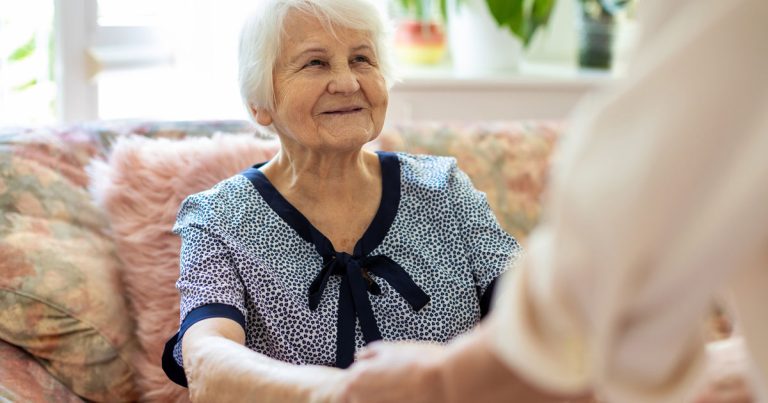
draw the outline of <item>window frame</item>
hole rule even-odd
[[[55,0],[54,5],[55,58],[56,62],[55,77],[58,84],[57,97],[57,112],[59,120],[65,123],[99,120],[98,93],[98,74],[102,71],[117,69],[153,66],[172,63],[172,52],[161,45],[159,29],[151,26],[98,26],[98,0]]]

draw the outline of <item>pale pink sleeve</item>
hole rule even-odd
[[[635,62],[615,87],[586,101],[576,112],[556,158],[542,223],[530,237],[525,259],[500,284],[491,319],[499,356],[526,379],[555,391],[568,392],[593,387],[611,402],[680,401],[704,357],[701,322],[714,296],[740,267],[768,244],[768,32],[768,2],[764,0],[648,0],[642,4],[649,8]]]

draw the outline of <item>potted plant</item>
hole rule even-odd
[[[616,17],[632,0],[579,0],[581,12],[579,43],[579,65],[583,67],[605,69],[609,69],[612,63],[613,55],[613,47],[616,34]]]
[[[454,67],[458,73],[474,75],[502,71],[512,71],[516,69],[522,56],[522,51],[531,41],[538,29],[546,25],[554,7],[556,0],[440,0],[441,7],[448,19],[450,43]]]
[[[548,21],[555,4],[555,0],[484,0],[489,12],[498,26],[506,29],[515,36],[522,41],[523,45],[527,46],[530,42],[538,28],[544,26]],[[471,0],[459,0],[458,5],[462,4]],[[444,4],[448,0],[440,0]]]
[[[396,37],[396,46],[401,54],[404,48],[406,58],[415,61],[440,61],[445,41],[442,26],[435,14],[441,14],[443,21],[449,21],[450,41],[454,65],[459,72],[480,72],[515,69],[519,60],[522,47],[527,46],[539,28],[547,24],[556,0],[398,0],[400,7],[409,18],[400,23]]]
[[[442,1],[436,0],[398,0],[403,17],[398,24],[395,36],[395,50],[400,60],[412,64],[435,64],[443,60],[446,46],[446,38],[443,24],[437,16],[435,7]]]

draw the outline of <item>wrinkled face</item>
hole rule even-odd
[[[256,108],[256,120],[263,125],[273,124],[283,142],[293,142],[303,147],[318,150],[349,150],[358,149],[378,135],[382,128],[386,112],[388,97],[385,81],[379,69],[374,45],[367,32],[338,26],[333,26],[335,35],[327,31],[316,18],[296,11],[292,11],[286,16],[280,54],[274,68],[273,81],[276,100],[275,107],[272,111]]]

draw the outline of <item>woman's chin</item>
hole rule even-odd
[[[323,143],[331,147],[340,151],[345,150],[345,151],[358,149],[362,148],[365,144],[375,139],[379,133],[375,129],[373,125],[369,124],[367,125],[355,126],[345,125],[337,128],[331,127],[321,131],[321,136]]]

